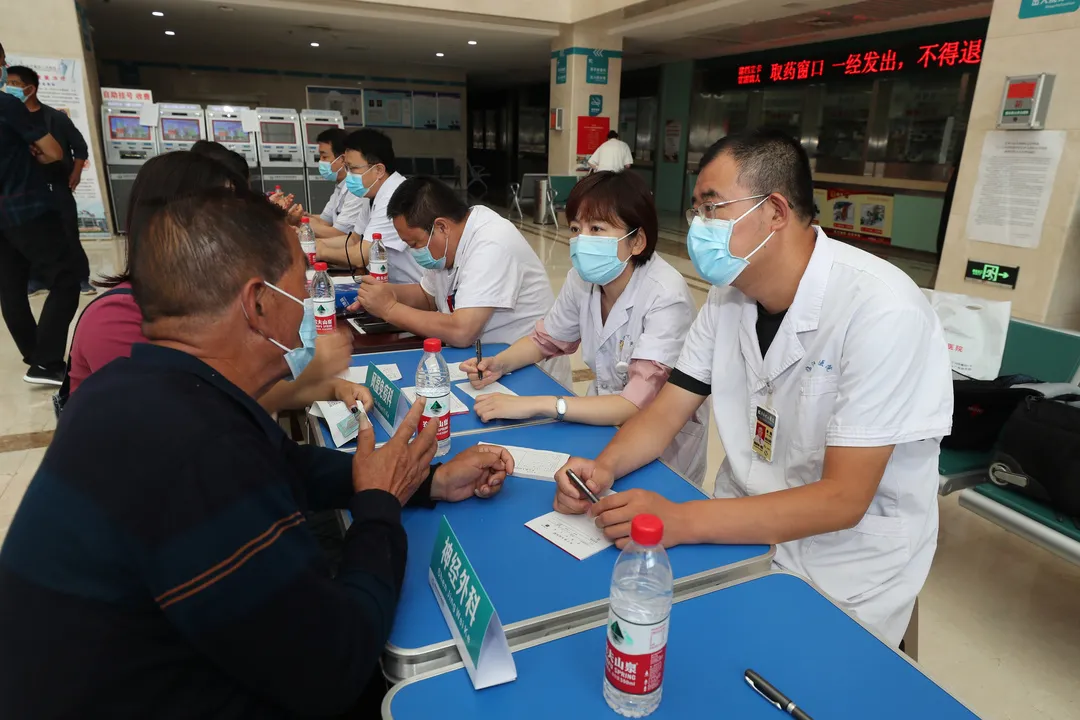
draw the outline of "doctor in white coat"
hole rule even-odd
[[[548,358],[571,354],[581,345],[583,359],[596,375],[586,397],[481,395],[474,408],[482,420],[541,417],[599,425],[620,425],[655,398],[678,358],[694,315],[694,304],[683,276],[655,252],[658,224],[653,197],[644,181],[634,173],[599,172],[580,181],[568,196],[566,213],[574,238],[570,241],[572,268],[552,308],[527,336],[518,340],[507,350],[478,362],[472,358],[461,365],[476,388],[486,387],[507,373]],[[661,458],[700,487],[706,468],[707,409],[703,408],[686,423]]]
[[[687,246],[696,270],[715,287],[691,328],[676,368],[655,401],[628,421],[595,461],[574,458],[568,463],[598,492],[659,455],[708,396],[727,456],[716,480],[715,499],[675,505],[657,494],[634,489],[612,495],[589,507],[560,469],[555,507],[567,513],[590,512],[609,537],[625,544],[633,516],[647,511],[664,520],[664,543],[776,543],[776,565],[807,578],[891,645],[900,643],[936,549],[939,443],[951,427],[952,389],[949,359],[940,323],[922,293],[904,273],[884,260],[831,239],[813,225],[813,190],[809,160],[798,142],[781,133],[760,130],[721,139],[704,156],[694,192]]]

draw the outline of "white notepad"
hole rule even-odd
[[[585,515],[568,515],[553,511],[525,523],[527,527],[579,560],[584,560],[614,544],[604,536],[603,532],[595,524],[595,519]],[[601,496],[610,495],[614,493],[609,490]]]
[[[339,375],[339,377],[348,381],[358,384],[365,384],[367,379],[368,365],[356,366],[349,367],[346,371]],[[376,366],[389,380],[394,381],[402,379],[402,375],[396,364],[382,364]]]
[[[570,455],[565,453],[514,446],[499,445],[508,451],[514,459],[515,468],[513,475],[522,478],[553,482],[555,473],[569,461]],[[493,443],[481,443],[493,445]]]
[[[468,407],[457,397],[451,391],[451,398],[450,415],[458,415],[468,413]],[[409,387],[407,388],[402,388],[402,393],[408,400],[410,404],[416,403],[416,387]]]
[[[499,393],[517,396],[515,392],[498,382],[495,382],[481,389],[474,388],[470,382],[462,382],[455,386],[474,400],[479,396],[487,394]]]
[[[468,373],[459,369],[459,364],[454,363],[449,365],[451,383],[456,383],[469,380]]]

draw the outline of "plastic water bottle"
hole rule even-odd
[[[314,303],[316,330],[318,334],[327,334],[335,332],[336,324],[335,286],[327,271],[327,262],[317,262],[314,266],[315,274],[311,282],[310,293]]]
[[[314,232],[310,225],[310,219],[303,216],[299,230],[299,236],[301,248],[307,259],[309,267],[314,267],[316,260],[316,241]]]
[[[673,575],[668,556],[662,545],[663,522],[655,515],[639,514],[633,518],[631,526],[631,541],[622,551],[615,565],[611,582],[604,689],[604,697],[609,706],[619,714],[628,717],[644,717],[655,711],[660,704],[673,592]]]
[[[369,272],[372,278],[379,282],[388,283],[388,270],[389,266],[388,255],[382,240],[381,232],[372,234],[372,245],[370,250],[369,267]]]
[[[451,397],[450,372],[447,364],[441,353],[441,340],[434,338],[425,339],[423,346],[424,352],[416,373],[416,392],[418,397],[424,398],[425,405],[417,431],[420,432],[430,422],[437,422],[438,426],[436,435],[438,443],[436,457],[446,455],[450,450],[450,407]]]

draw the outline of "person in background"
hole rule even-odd
[[[0,306],[5,322],[28,369],[23,378],[27,383],[58,386],[63,382],[65,364],[63,359],[70,324],[78,307],[81,272],[80,263],[65,235],[64,228],[45,177],[39,165],[60,162],[64,156],[63,149],[53,136],[34,123],[23,101],[23,88],[7,85],[6,55],[0,45]],[[51,290],[36,322],[26,292],[32,267]]]
[[[587,162],[591,171],[608,171],[619,172],[631,167],[633,163],[633,157],[628,145],[620,139],[618,133],[613,130],[608,133],[607,140],[599,146]]]
[[[205,140],[200,140],[191,145],[190,152],[207,157],[220,163],[236,175],[242,183],[250,184],[250,169],[244,156],[215,141]]]
[[[97,290],[89,283],[90,271],[89,262],[81,241],[78,218],[78,208],[73,193],[81,181],[82,172],[88,163],[89,156],[87,143],[67,114],[41,102],[38,97],[39,81],[38,73],[29,67],[11,65],[8,69],[8,87],[21,88],[25,105],[38,129],[48,133],[59,143],[64,155],[61,161],[44,166],[47,181],[50,186],[55,208],[59,214],[65,234],[80,265],[80,292],[85,295],[93,295]],[[40,279],[33,276],[34,269],[27,289],[30,296],[48,288]]]
[[[573,266],[552,308],[530,333],[496,356],[461,363],[476,388],[483,388],[508,373],[546,358],[571,354],[581,345],[584,362],[597,375],[585,397],[513,396],[497,393],[480,396],[474,409],[483,421],[540,417],[599,425],[621,425],[656,397],[677,361],[695,313],[695,306],[683,276],[655,252],[659,224],[653,197],[645,182],[636,174],[601,171],[585,178],[574,187],[567,200],[566,213],[571,232],[570,253]],[[683,476],[701,487],[706,467],[707,408],[701,407],[660,457]]]
[[[365,278],[359,289],[357,302],[349,309],[362,309],[420,337],[435,337],[454,347],[471,347],[478,339],[485,343],[511,343],[528,334],[552,307],[554,297],[545,267],[513,223],[483,205],[468,207],[448,185],[432,177],[418,176],[402,181],[386,209],[399,236],[410,250],[410,254],[424,270],[420,283],[403,285],[377,283]],[[546,370],[569,387],[570,375],[568,358],[554,357],[543,362]]]
[[[419,283],[423,271],[410,254],[408,246],[401,239],[387,214],[387,208],[393,195],[406,178],[395,171],[395,155],[390,137],[376,130],[365,128],[352,133],[346,138],[344,158],[348,173],[344,180],[350,193],[359,198],[370,198],[372,204],[368,222],[364,228],[356,227],[351,237],[321,238],[317,240],[318,259],[341,265],[365,268],[373,235],[379,233],[386,248],[389,261],[389,283]]]
[[[590,514],[609,538],[625,545],[632,517],[645,511],[663,519],[666,546],[694,543],[776,544],[775,564],[808,579],[892,646],[899,645],[935,553],[938,525],[938,462],[940,439],[950,432],[953,402],[950,361],[940,322],[921,291],[904,272],[881,258],[832,239],[813,224],[813,182],[808,156],[798,141],[781,132],[764,129],[729,135],[712,145],[702,157],[689,217],[688,251],[697,272],[714,286],[691,328],[674,371],[653,403],[629,419],[595,460],[572,459],[557,475],[556,510]],[[726,457],[716,477],[714,499],[675,504],[652,492],[632,488],[590,504],[570,483],[565,468],[574,469],[597,495],[623,476],[659,456],[709,396]]]
[[[316,138],[320,161],[319,166],[320,175],[326,180],[336,183],[335,189],[320,215],[307,215],[316,237],[332,238],[337,237],[344,248],[345,237],[354,232],[361,232],[370,223],[371,201],[366,198],[359,197],[349,192],[346,186],[347,171],[344,158],[346,139],[349,133],[339,128],[331,128],[320,133]]]
[[[503,447],[468,448],[440,465],[429,466],[436,448],[434,423],[410,442],[424,406],[416,402],[395,437],[377,451],[372,427],[363,414],[355,455],[293,442],[255,401],[290,371],[281,351],[270,339],[295,347],[304,311],[290,297],[304,294],[307,263],[282,212],[260,197],[221,190],[169,203],[150,219],[131,255],[131,281],[150,342],[92,376],[73,398],[10,526],[0,564],[0,718],[99,716],[106,717],[268,718],[378,715],[377,695],[365,706],[364,687],[383,683],[378,664],[392,627],[405,573],[407,540],[401,521],[402,508],[493,496],[513,469],[513,459]],[[337,577],[332,578],[302,513],[316,509],[350,509],[352,516]]]
[[[98,284],[107,291],[85,309],[76,327],[70,353],[69,394],[73,395],[87,378],[117,358],[130,356],[134,345],[148,341],[143,331],[144,318],[131,287],[131,268],[135,252],[144,240],[144,229],[152,216],[168,203],[214,188],[229,188],[240,198],[255,194],[231,169],[200,153],[179,151],[156,156],[142,166],[133,185],[129,203],[128,228],[128,267],[119,275],[102,279]],[[353,407],[359,404],[370,409],[372,400],[366,387],[336,377],[350,365],[351,341],[346,332],[316,338],[314,357],[293,382],[282,381],[261,395],[260,401],[268,412],[303,408],[318,400],[340,400]],[[203,292],[202,278],[191,280],[190,292]]]

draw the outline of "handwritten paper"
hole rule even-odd
[[[488,394],[499,393],[517,396],[516,393],[498,382],[495,382],[481,389],[474,388],[470,382],[462,382],[454,386],[471,397],[474,401],[479,396]]]
[[[527,527],[569,554],[580,560],[584,560],[614,544],[606,538],[601,530],[596,527],[594,519],[586,515],[568,515],[553,511],[525,523]],[[614,493],[609,490],[602,495],[610,495]]]
[[[450,415],[468,414],[468,407],[458,398],[451,393],[451,398]],[[416,402],[417,395],[415,387],[402,388],[402,393],[408,400],[410,405]]]
[[[365,384],[367,379],[368,366],[354,366],[349,368],[338,377],[357,384]],[[376,366],[390,381],[395,381],[403,379],[401,373],[396,364],[384,364]]]
[[[565,453],[514,446],[500,445],[510,453],[514,460],[514,471],[513,476],[528,479],[553,482],[555,473],[569,461],[570,455]],[[481,443],[493,445],[493,443]]]

